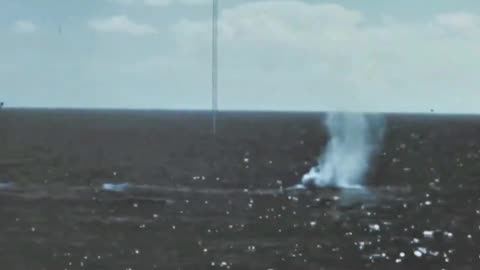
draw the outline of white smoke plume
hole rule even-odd
[[[326,118],[325,122],[330,138],[325,151],[318,161],[318,165],[314,167],[306,174],[302,177],[302,187],[314,185],[318,187],[332,186],[343,188],[353,188],[362,187],[365,175],[368,171],[372,155],[382,144],[385,127],[384,117],[377,115],[369,115],[357,113],[329,113]]]

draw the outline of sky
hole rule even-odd
[[[221,110],[264,110],[309,111],[342,110],[350,111],[413,112],[480,113],[480,81],[477,77],[480,66],[480,2],[476,0],[395,1],[379,0],[364,1],[352,0],[220,0],[219,39],[219,106]],[[211,0],[92,0],[88,1],[66,0],[0,0],[0,100],[10,107],[167,109],[207,109],[211,107]]]

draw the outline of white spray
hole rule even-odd
[[[326,124],[330,137],[324,153],[319,159],[317,166],[312,168],[308,173],[303,176],[301,186],[314,185],[318,187],[333,186],[343,188],[354,188],[361,187],[365,176],[368,171],[372,154],[378,149],[382,142],[384,131],[384,118],[378,115],[370,115],[351,113],[329,113],[326,118]]]

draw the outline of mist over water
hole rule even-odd
[[[336,112],[327,115],[325,122],[330,138],[325,151],[319,158],[318,165],[314,167],[306,174],[302,178],[302,186],[309,186],[314,185],[318,187],[332,186],[343,188],[360,188],[364,183],[364,179],[370,165],[372,154],[381,147],[382,142],[385,129],[385,122],[383,116],[378,115],[355,113],[340,113]]]

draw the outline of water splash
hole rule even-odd
[[[0,190],[10,190],[15,188],[15,185],[12,183],[6,182],[8,183],[0,183]]]
[[[123,192],[127,191],[130,187],[130,184],[128,183],[112,184],[114,183],[104,183],[102,186],[102,190],[106,191],[117,192]]]
[[[382,142],[385,126],[384,118],[379,115],[369,115],[357,113],[328,113],[325,123],[329,133],[330,139],[326,147],[324,154],[319,158],[318,165],[314,167],[306,174],[302,177],[302,184],[297,187],[302,187],[314,185],[318,187],[332,186],[343,188],[361,188],[363,184],[364,178],[369,168],[371,157],[374,152],[378,149]]]

